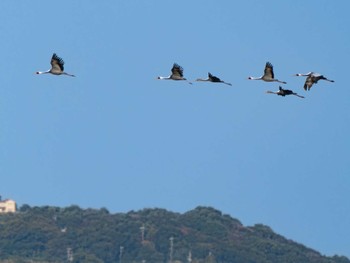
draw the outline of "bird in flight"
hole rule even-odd
[[[260,77],[248,77],[249,80],[262,80],[268,82],[277,82],[281,83],[286,84],[286,82],[282,81],[279,80],[274,78],[273,65],[269,62],[267,62],[265,66],[264,73],[264,75]]]
[[[183,77],[183,68],[176,63],[174,63],[172,68],[171,70],[172,74],[170,76],[166,77],[164,77],[158,76],[157,79],[164,80],[182,80],[186,81],[190,84],[193,84],[187,80],[187,79]]]
[[[291,90],[285,89],[284,89],[280,86],[279,85],[279,90],[275,92],[271,91],[266,91],[266,93],[272,94],[276,94],[280,96],[284,96],[283,97],[287,95],[294,95],[300,98],[304,98],[304,96],[299,95]]]
[[[40,72],[42,71],[37,71],[36,74],[47,74],[49,73],[55,75],[65,75],[73,77],[75,77],[76,76],[65,72],[64,71],[64,63],[63,59],[57,56],[55,52],[52,56],[51,61],[51,69],[46,71]]]
[[[334,82],[334,80],[327,79],[327,78],[322,75],[318,73],[312,72],[308,72],[310,73],[303,74],[297,73],[299,74],[295,74],[295,76],[305,76],[307,77],[304,84],[304,90],[310,90],[314,83],[316,85],[319,80],[323,80],[331,82]]]
[[[232,84],[230,83],[228,83],[215,76],[208,72],[208,78],[204,79],[199,78],[195,81],[202,81],[218,83],[224,83],[224,84],[232,86]]]

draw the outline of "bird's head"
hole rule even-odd
[[[248,79],[250,80],[254,77],[249,76]]]

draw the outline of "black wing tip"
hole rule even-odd
[[[52,60],[58,61],[57,62],[61,70],[64,71],[64,64],[65,64],[64,60],[55,53],[53,53]]]
[[[64,60],[55,53],[54,52],[52,58],[55,59],[60,60],[58,61],[62,61]]]
[[[180,64],[174,63],[173,66],[173,68],[178,69],[182,71],[183,70],[182,66],[178,65]]]

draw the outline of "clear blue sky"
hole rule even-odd
[[[350,90],[345,76],[348,71],[350,39],[349,1],[232,1],[174,1],[136,0],[74,1],[63,0],[58,2],[30,1],[4,1],[0,3],[1,68],[0,79],[0,195],[16,200],[18,204],[63,206],[76,205],[95,208],[105,207],[114,213],[156,207],[182,212],[192,209],[199,205],[212,206],[240,220],[244,225],[267,224],[276,232],[327,255],[344,255],[350,257],[350,139]],[[284,86],[307,97],[303,99],[265,94],[265,90],[278,90],[278,84],[247,80],[247,76],[261,76],[266,61],[271,61],[277,78],[289,82]],[[157,75],[168,76],[174,61],[183,66],[185,77],[191,80],[206,76],[208,70],[234,86],[199,83],[192,85],[182,82],[156,80]],[[33,74],[38,70],[47,70],[53,51],[66,60],[65,69],[78,77]],[[321,72],[336,83],[321,81],[308,92],[302,89],[304,78],[291,76],[309,71]]]

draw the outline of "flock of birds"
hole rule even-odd
[[[59,57],[54,53],[51,59],[51,69],[44,71],[37,71],[36,74],[42,74],[65,75],[75,77],[75,75],[68,73],[64,71],[64,63],[63,59]],[[334,82],[334,80],[327,79],[326,77],[318,73],[313,72],[309,72],[305,74],[295,74],[295,76],[302,76],[306,77],[306,79],[303,87],[305,91],[310,90],[313,84],[317,84],[319,80],[323,80],[331,82]],[[274,76],[273,65],[268,61],[265,66],[264,73],[261,77],[248,77],[249,80],[262,80],[268,82],[276,82],[286,84],[286,82],[278,80]],[[193,84],[185,78],[183,74],[183,69],[179,64],[174,63],[169,76],[165,77],[158,76],[157,79],[162,80],[171,80],[180,81],[178,80],[186,81],[190,84]],[[275,92],[273,91],[266,91],[266,93],[280,95],[278,96],[294,95],[301,98],[305,98],[304,97],[292,91],[293,90],[284,89],[279,85],[279,90]],[[232,84],[224,81],[208,72],[208,78],[199,78],[195,81],[200,81],[217,83],[221,83],[232,86]]]

